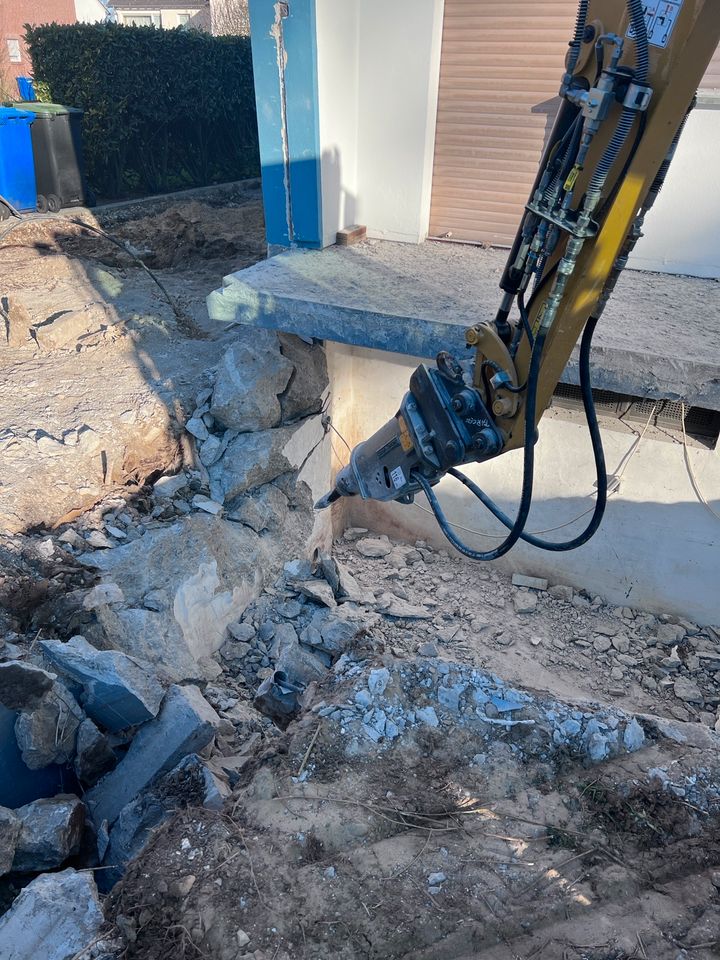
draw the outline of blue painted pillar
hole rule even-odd
[[[255,92],[258,122],[267,243],[287,246],[318,247],[322,246],[322,226],[315,0],[289,0],[285,3],[272,0],[249,0]]]

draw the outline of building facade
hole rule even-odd
[[[542,0],[534,5],[518,0],[292,0],[250,0],[253,52],[269,242],[319,247],[333,242],[337,229],[353,223],[365,224],[371,237],[418,242],[429,236],[475,243],[508,245],[519,222],[559,101],[557,93],[577,0]],[[664,192],[646,223],[646,236],[634,251],[635,267],[720,278],[720,177],[715,159],[720,151],[720,57],[717,53],[703,81]],[[688,175],[700,162],[705,176]]]
[[[16,76],[28,76],[31,72],[31,62],[24,43],[25,24],[37,25],[47,23],[72,23],[76,21],[74,0],[1,0],[0,5],[0,92],[6,97],[17,97]]]
[[[209,0],[157,0],[119,0],[114,6],[118,21],[127,25],[150,26],[166,29],[181,27],[209,30],[210,26]]]

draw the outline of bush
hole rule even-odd
[[[108,199],[148,192],[158,192],[258,175],[259,165],[250,40],[246,37],[214,37],[197,31],[160,29],[103,23],[26,27],[26,38],[33,63],[34,79],[47,87],[53,101],[85,109],[83,128],[88,180],[95,192]]]

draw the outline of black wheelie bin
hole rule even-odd
[[[28,111],[36,115],[31,130],[38,198],[38,209],[42,212],[56,212],[62,208],[88,204],[89,199],[86,185],[82,141],[82,109],[57,104],[34,101],[13,104],[16,108]]]

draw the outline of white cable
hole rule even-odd
[[[713,508],[707,500],[699,486],[690,458],[685,427],[685,403],[681,400],[681,419],[683,439],[684,458],[689,476],[694,490],[699,500],[705,507],[716,519],[720,520],[720,516]]]

